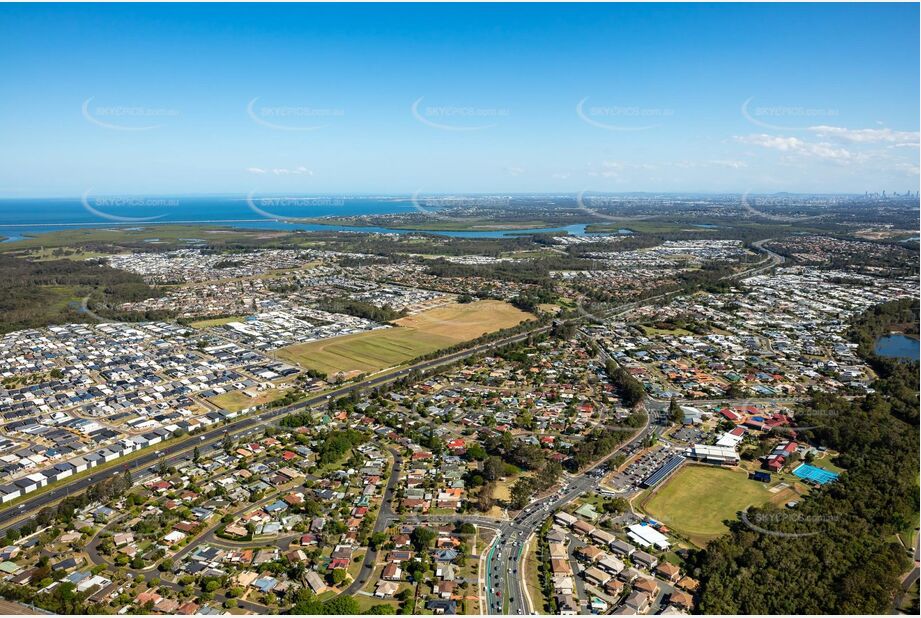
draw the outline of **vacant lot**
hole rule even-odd
[[[233,411],[238,411],[255,406],[268,403],[285,395],[286,391],[279,389],[272,389],[259,392],[256,397],[251,397],[242,391],[238,390],[229,391],[225,393],[210,398],[210,401],[216,405],[226,410]]]
[[[430,310],[401,319],[395,322],[402,327],[416,330],[420,332],[448,337],[454,339],[455,343],[476,338],[486,333],[513,326],[534,317],[505,302],[493,300],[486,300],[465,304],[452,304]]]
[[[712,539],[725,533],[727,529],[722,521],[736,519],[736,513],[752,505],[759,506],[770,502],[779,503],[786,501],[794,494],[789,488],[772,494],[767,484],[748,479],[744,471],[700,465],[687,465],[666,482],[642,507],[648,514],[689,539],[696,544],[702,546]]]
[[[371,372],[398,365],[422,355],[476,338],[486,333],[514,326],[533,317],[506,303],[495,301],[481,301],[467,304],[455,304],[426,311],[397,321],[398,327],[384,329],[291,346],[278,350],[278,356],[330,375],[340,372],[358,371]]]
[[[203,329],[211,327],[219,326],[236,321],[242,321],[245,316],[232,316],[220,318],[206,319],[194,321],[189,323],[189,326],[196,329]]]

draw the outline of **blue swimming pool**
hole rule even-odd
[[[808,464],[802,464],[793,471],[793,474],[805,480],[812,481],[822,485],[836,480],[839,475],[836,473]]]

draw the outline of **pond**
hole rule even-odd
[[[915,339],[902,334],[895,333],[883,336],[878,339],[875,346],[875,353],[884,357],[902,359],[919,360],[919,340]]]

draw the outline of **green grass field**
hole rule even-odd
[[[396,365],[455,343],[451,338],[439,335],[419,332],[413,329],[396,327],[292,346],[278,350],[277,356],[331,375],[341,371],[353,371],[370,372]]]
[[[832,463],[833,455],[827,452],[823,457],[816,458],[811,462],[813,466],[819,467],[834,473],[841,474],[845,472],[844,469]]]
[[[752,505],[760,506],[771,502],[782,503],[794,493],[790,488],[772,494],[767,484],[748,479],[744,471],[701,465],[687,465],[676,473],[654,494],[642,505],[642,509],[652,517],[662,522],[697,545],[703,546],[710,540],[728,532],[722,521],[736,519],[736,513]]]
[[[534,317],[504,302],[488,300],[471,303],[450,305],[433,309],[398,320],[394,328],[382,329],[286,347],[276,351],[279,357],[331,375],[340,372],[372,372],[398,365],[423,355],[476,338],[486,333],[513,326]]]
[[[232,316],[222,318],[206,319],[190,322],[189,326],[196,329],[202,329],[216,326],[220,326],[235,321],[242,321],[245,316]]]

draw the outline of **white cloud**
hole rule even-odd
[[[745,161],[733,160],[712,160],[708,163],[715,166],[723,167],[727,167],[733,169],[739,169],[748,167],[748,165]]]
[[[753,145],[786,153],[815,158],[831,160],[839,162],[847,162],[855,157],[848,149],[825,142],[815,143],[805,141],[795,137],[774,136],[765,134],[756,134],[747,136],[735,136],[735,140],[741,143]]]
[[[518,176],[522,175],[525,171],[525,169],[521,167],[517,166],[508,166],[504,168],[507,173],[512,176]]]
[[[825,143],[818,143],[816,144],[805,144],[805,150],[808,154],[816,156],[820,158],[841,161],[846,161],[853,158],[852,153],[846,149],[838,147]]]
[[[897,163],[894,168],[905,175],[913,178],[917,181],[918,176],[921,175],[921,169],[918,165],[914,163],[905,162],[903,163]]]
[[[875,129],[849,129],[845,127],[839,127],[823,125],[809,127],[808,130],[814,133],[819,137],[827,139],[832,138],[858,143],[879,143],[908,142],[917,144],[919,140],[919,132],[898,131],[887,128]]]
[[[669,166],[681,169],[696,169],[718,167],[737,169],[749,167],[745,161],[735,160],[714,159],[714,160],[699,161],[681,160],[670,162],[666,162],[661,165],[665,166]]]
[[[246,170],[249,173],[259,175],[263,175],[271,173],[277,176],[299,175],[300,176],[314,176],[314,172],[303,166],[299,166],[295,168],[276,168],[268,169],[256,167],[251,167]]]
[[[734,138],[737,142],[783,151],[783,152],[794,151],[801,149],[804,142],[796,137],[791,137],[773,136],[766,134],[756,134],[747,136],[737,136]]]
[[[313,172],[305,167],[304,166],[300,166],[292,169],[284,168],[273,168],[272,173],[276,175],[297,175],[312,176]]]
[[[634,178],[638,177],[637,172],[650,171],[657,169],[657,165],[648,163],[637,163],[612,160],[605,160],[599,166],[591,165],[588,172],[588,176],[607,178],[619,182],[627,179],[626,177]]]

